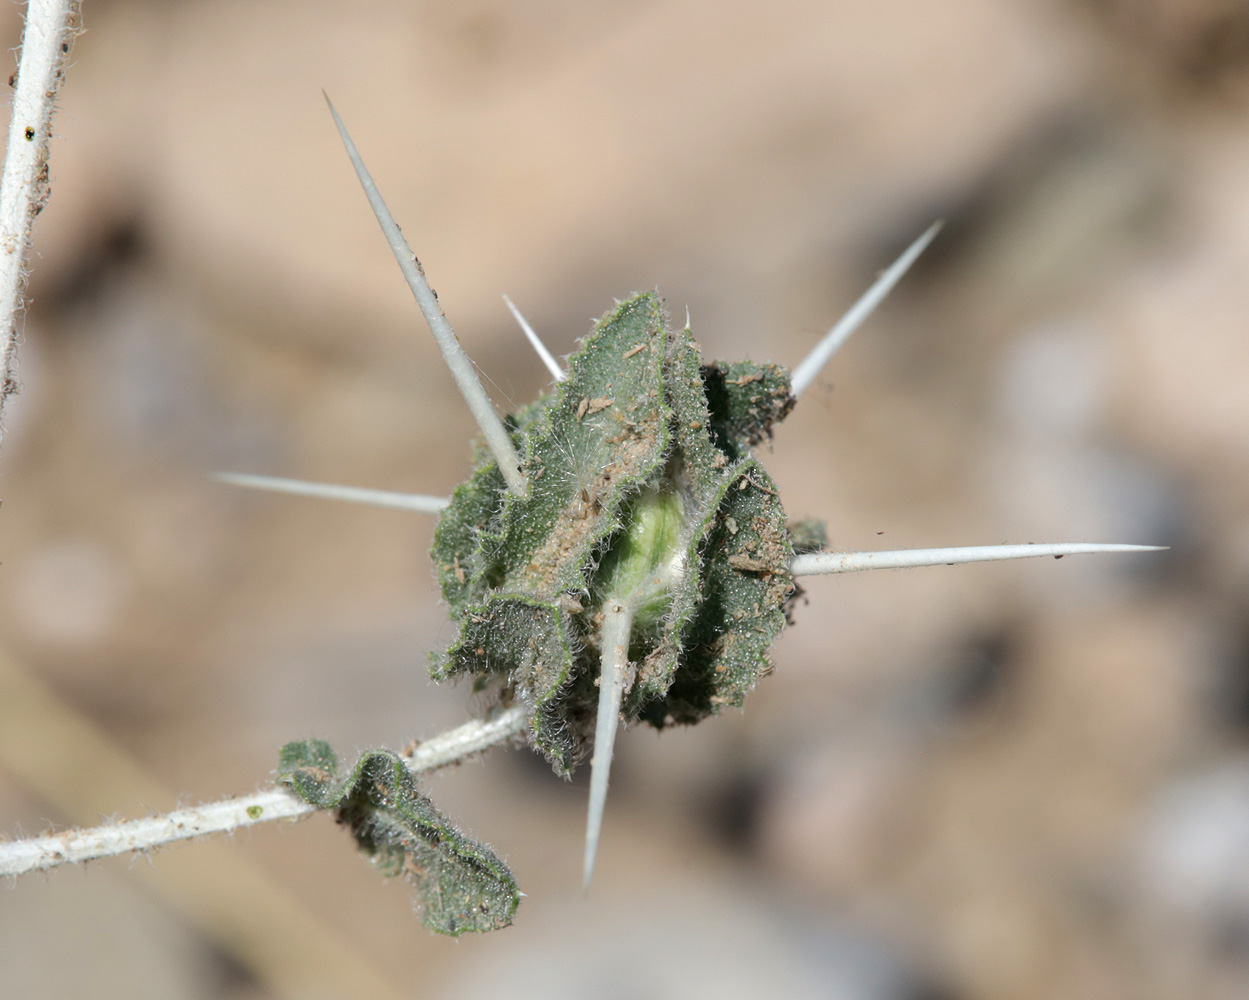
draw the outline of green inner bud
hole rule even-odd
[[[650,631],[663,617],[667,610],[669,591],[684,573],[685,548],[683,544],[684,522],[680,498],[669,482],[662,482],[657,486],[646,488],[631,502],[625,515],[625,529],[612,540],[594,582],[596,603],[609,599],[627,603],[633,607],[635,627],[640,631]]]

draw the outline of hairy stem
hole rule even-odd
[[[146,850],[208,834],[226,832],[274,820],[300,818],[318,810],[284,788],[274,788],[251,795],[174,811],[163,815],[83,830],[68,830],[58,834],[28,840],[0,842],[0,876],[12,876],[69,863]],[[515,706],[486,721],[474,720],[417,745],[408,758],[408,767],[414,774],[433,770],[459,761],[523,733],[528,722],[524,706]]]
[[[22,310],[27,274],[27,262],[34,220],[49,197],[48,172],[50,121],[70,44],[78,23],[78,0],[30,0],[27,6],[25,27],[13,101],[8,144],[0,187],[0,308],[3,344],[0,350],[0,417],[8,397],[16,392],[17,315]]]

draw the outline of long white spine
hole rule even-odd
[[[565,372],[535,331],[509,297],[505,293],[502,298],[531,345],[549,371],[556,382],[562,381],[567,377]]]
[[[794,397],[800,397],[815,380],[832,357],[879,305],[936,236],[943,224],[939,220],[913,242],[893,264],[881,274],[869,288],[821,340],[802,362],[793,369],[791,377],[791,392]]]
[[[894,569],[961,564],[1042,557],[1060,558],[1067,555],[1158,551],[1166,547],[1125,544],[1072,543],[1024,544],[842,553],[815,553],[796,556],[791,563],[791,572],[796,576],[827,575],[877,569]]]
[[[587,820],[583,877],[584,886],[587,890],[592,879],[604,812],[616,733],[619,725],[623,693],[629,679],[628,651],[634,614],[630,603],[608,599],[603,615],[599,693],[593,753],[591,759],[591,779]]]
[[[213,478],[222,483],[247,488],[366,505],[406,510],[421,513],[438,514],[450,504],[449,498],[426,495],[410,494],[334,484],[327,484],[270,476],[241,473],[219,472],[213,474]]]
[[[480,381],[471,361],[460,344],[424,274],[423,269],[385,203],[339,115],[327,96],[330,111],[358,178],[395,258],[430,329],[449,369],[500,468],[510,490],[522,496],[526,490],[526,481],[514,446]]]

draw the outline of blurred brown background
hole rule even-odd
[[[559,354],[618,296],[657,285],[711,355],[796,362],[900,248],[936,217],[950,220],[939,242],[800,404],[765,457],[793,514],[823,516],[839,549],[1062,540],[1154,541],[1174,547],[1163,557],[1077,559],[815,579],[768,677],[740,711],[686,731],[622,735],[594,892],[579,893],[586,776],[566,785],[524,751],[497,752],[427,782],[438,805],[508,858],[528,895],[511,930],[456,943],[424,933],[402,885],[377,878],[328,818],[22,880],[0,892],[0,993],[13,998],[518,997],[827,997],[860,1000],[1243,997],[1249,984],[1249,7],[1237,0],[1006,0],[783,2],[139,2],[88,0],[55,127],[52,202],[39,220],[21,377],[0,468],[0,655],[9,674],[46,687],[7,707],[27,728],[0,753],[0,829],[9,835],[249,791],[266,781],[283,741],[319,734],[343,751],[430,735],[465,718],[468,692],[427,682],[426,653],[449,636],[425,558],[432,524],[427,517],[229,490],[207,480],[219,468],[444,494],[466,473],[472,427],[351,174],[319,92],[330,91],[500,407],[530,400],[546,379],[499,299],[507,291]],[[20,9],[5,9],[3,37],[16,44]]]

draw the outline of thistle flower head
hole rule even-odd
[[[533,744],[564,774],[575,765],[593,739],[605,602],[627,605],[633,618],[628,657],[637,672],[622,702],[622,718],[657,725],[695,721],[741,701],[768,667],[767,651],[785,623],[783,605],[794,588],[789,568],[793,552],[778,491],[749,449],[791,406],[787,374],[777,366],[749,364],[705,366],[688,330],[669,330],[661,301],[653,292],[634,296],[603,317],[571,358],[567,378],[511,420],[511,430],[530,488],[524,497],[508,492],[491,454],[481,450],[474,474],[455,491],[436,531],[432,559],[459,632],[448,648],[434,657],[433,676],[499,678],[530,707]]]

